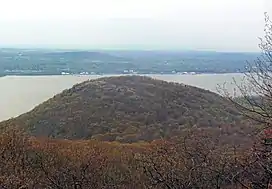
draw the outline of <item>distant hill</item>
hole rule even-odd
[[[111,55],[107,53],[98,52],[84,51],[65,51],[63,52],[53,52],[45,53],[44,55],[45,57],[58,58],[63,58],[69,60],[78,59],[83,60],[81,59],[96,60],[102,60],[100,61],[107,60],[125,60],[120,57]]]
[[[128,71],[141,74],[169,74],[186,72],[207,73],[229,73],[244,72],[247,61],[252,62],[257,59],[258,53],[229,53],[217,52],[195,51],[157,51],[109,50],[81,50],[47,49],[18,49],[0,48],[0,74],[9,75],[59,75],[63,72],[67,72],[71,74],[79,74],[83,72],[93,74],[120,74],[127,73]]]
[[[106,141],[132,142],[143,141],[148,141],[161,138],[168,138],[179,135],[182,131],[192,127],[215,127],[225,124],[236,124],[240,122],[241,116],[226,99],[214,93],[195,87],[152,79],[148,77],[138,76],[122,76],[120,77],[112,77],[102,78],[95,80],[90,80],[74,86],[70,89],[64,91],[38,106],[31,111],[16,118],[1,123],[1,126],[18,125],[25,129],[31,134],[37,136],[48,136],[53,138],[78,139],[94,139]]]

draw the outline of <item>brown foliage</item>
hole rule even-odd
[[[253,184],[256,188],[268,188],[271,176],[269,166],[271,163],[271,150],[266,152],[267,148],[260,151],[261,147],[248,148],[226,144],[223,136],[216,137],[208,131],[196,129],[184,134],[184,136],[167,141],[163,140],[158,140],[151,143],[143,143],[125,144],[83,140],[79,141],[61,140],[55,140],[44,138],[30,138],[18,130],[11,130],[0,135],[0,155],[1,159],[0,184],[1,188],[72,188],[138,188],[153,188],[157,189],[170,188],[188,189],[199,188],[252,188]]]
[[[135,170],[132,169],[133,163],[131,150],[137,146],[124,146],[116,144],[104,143],[93,141],[73,141],[58,140],[38,139],[25,137],[22,133],[13,130],[1,135],[0,145],[1,153],[0,186],[3,188],[17,188],[21,187],[32,188],[106,188],[142,188]]]

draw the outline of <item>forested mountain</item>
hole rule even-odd
[[[148,77],[132,76],[102,78],[84,82],[64,91],[38,106],[31,111],[16,118],[0,123],[0,188],[65,188],[69,189],[80,188],[85,189],[120,188],[143,189],[147,188],[162,189],[184,189],[205,188],[209,189],[248,188],[262,188],[269,189],[271,177],[271,146],[266,146],[257,142],[272,133],[269,129],[264,135],[254,135],[257,124],[251,124],[240,115],[228,100],[218,95],[205,90],[194,87],[152,79]]]
[[[162,138],[170,138],[178,135],[187,129],[194,127],[216,127],[227,124],[232,125],[241,123],[241,116],[227,100],[216,94],[205,90],[190,86],[162,81],[140,76],[122,76],[120,77],[110,77],[87,81],[76,85],[69,89],[64,91],[38,106],[31,111],[16,118],[3,122],[2,125],[7,125],[16,124],[25,129],[31,134],[37,136],[48,136],[54,138],[77,139],[96,139],[106,141],[133,142],[142,141],[149,141]]]
[[[86,81],[60,93],[26,113],[17,117],[0,123],[0,189],[34,189],[38,188],[59,189],[252,189],[272,189],[272,78],[271,74],[272,66],[271,50],[272,46],[272,22],[265,12],[265,35],[260,41],[259,47],[263,55],[256,59],[255,53],[180,52],[152,51],[103,51],[91,52],[83,51],[71,52],[55,50],[7,49],[0,49],[0,75],[11,74],[32,75],[57,74],[77,74],[81,72],[85,74],[124,73],[173,73],[184,72],[211,73],[244,72],[246,77],[244,82],[236,88],[243,95],[236,99],[226,93],[224,97],[206,90],[182,84],[172,83],[141,76],[109,77]],[[255,60],[254,63],[245,67],[245,61]]]

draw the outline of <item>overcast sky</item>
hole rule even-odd
[[[264,16],[263,12],[268,11],[272,16],[272,0],[22,0],[1,0],[0,9],[0,46],[5,47],[35,47],[58,48],[76,48],[97,49],[101,48],[130,49],[165,49],[198,50],[237,51],[258,51],[258,37],[263,36]]]

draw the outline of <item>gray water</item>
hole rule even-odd
[[[65,76],[8,76],[0,78],[1,95],[0,102],[0,121],[15,117],[21,114],[29,111],[39,104],[45,101],[64,90],[71,87],[75,84],[82,82],[89,79],[95,79],[101,77],[106,77],[100,75],[78,76],[67,75]],[[225,86],[229,93],[233,93],[235,86],[232,82],[233,78],[239,83],[243,77],[243,74],[203,74],[199,75],[147,75],[157,79],[174,82],[182,83],[206,89],[218,93],[218,85],[222,85],[226,82]]]

